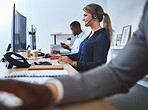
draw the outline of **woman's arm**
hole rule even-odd
[[[67,55],[72,61],[77,61],[77,57],[78,53],[73,54]]]
[[[83,71],[85,71],[91,69],[95,67],[103,64],[106,63],[107,59],[108,49],[109,51],[110,45],[110,41],[108,37],[106,36],[101,36],[101,38],[96,41],[93,46],[93,50],[92,51],[93,53],[91,57],[93,58],[93,61],[89,62],[84,62],[86,61],[82,62],[77,62],[77,69]],[[88,52],[86,55],[89,54]]]

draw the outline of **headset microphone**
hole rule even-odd
[[[88,23],[89,24],[94,18],[93,17],[90,21],[85,24],[86,27]]]

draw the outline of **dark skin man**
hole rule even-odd
[[[82,31],[80,27],[78,26],[70,26],[70,28],[74,36],[79,35]],[[67,44],[63,43],[61,43],[61,47],[70,51],[72,50]],[[52,50],[51,49],[51,53],[58,54],[60,54],[60,51]]]

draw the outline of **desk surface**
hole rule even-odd
[[[5,63],[0,63],[0,69],[1,73],[0,74],[0,78],[1,78],[7,75],[11,74],[11,72],[16,71],[26,71],[29,69],[27,68],[13,69],[9,69],[5,68]],[[70,74],[68,75],[72,75],[78,73],[77,70],[76,70],[70,65],[66,63],[58,63],[57,60],[51,60],[51,63],[54,65],[64,65],[64,69]]]
[[[47,108],[47,110],[116,110],[104,99],[95,99],[97,100],[93,100],[89,101],[76,104],[75,104],[60,106],[53,107],[53,106]],[[28,68],[18,69],[9,69],[5,68],[5,63],[0,63],[0,76],[1,78],[5,76],[6,75],[12,74],[10,73],[13,71],[24,71],[26,70],[27,72]],[[64,69],[71,75],[76,74],[77,72],[72,66],[66,63],[62,63],[60,64],[64,65]],[[57,63],[57,60],[51,60],[51,63],[54,65],[59,65],[59,63]]]

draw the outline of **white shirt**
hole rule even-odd
[[[78,53],[81,42],[87,37],[84,31],[83,31],[78,35],[77,36],[77,37],[74,43],[71,47],[72,50],[70,51],[66,49],[60,50],[60,53],[63,54],[71,54]]]

